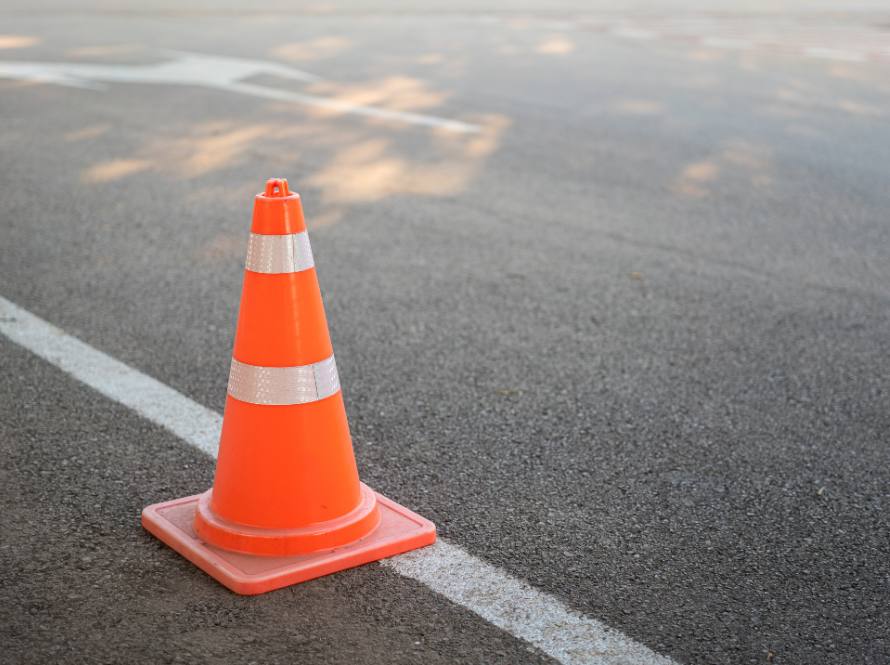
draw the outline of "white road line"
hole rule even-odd
[[[293,102],[309,106],[313,106],[343,114],[351,114],[424,126],[460,133],[479,133],[480,126],[429,115],[355,104],[341,100],[311,95],[251,84],[232,82],[220,88],[229,91],[264,98]]]
[[[676,665],[672,660],[655,652],[615,630],[566,606],[562,602],[472,555],[457,545],[440,539],[436,545],[383,561],[383,565],[405,576],[419,581],[451,601],[472,611],[495,626],[529,643],[566,665]],[[212,457],[216,456],[221,416],[173,389],[88,345],[0,296],[0,331],[14,342],[61,369],[110,399],[127,406],[149,420],[166,428],[187,443]]]
[[[67,62],[46,62],[0,61],[0,77],[102,91],[104,83],[125,83],[155,85],[182,85],[208,88],[255,97],[287,101],[321,108],[341,114],[351,114],[463,133],[476,133],[482,129],[477,125],[430,115],[350,103],[343,100],[306,94],[244,82],[254,76],[265,75],[306,82],[319,80],[319,76],[270,61],[245,59],[176,51],[164,51],[173,60],[147,65],[127,64],[91,64]]]
[[[748,40],[736,38],[716,37],[707,37],[702,40],[702,44],[708,47],[731,50],[748,50],[752,49],[754,45]]]
[[[617,37],[627,39],[648,41],[656,38],[657,34],[649,30],[630,27],[617,26],[619,27],[614,27],[609,31],[612,35]]]
[[[194,447],[214,458],[217,453],[222,417],[217,413],[200,405],[177,391],[82,342],[0,296],[0,332],[16,343],[66,372],[110,399],[128,407],[147,419],[164,427]]]
[[[552,596],[534,588],[504,571],[473,556],[458,546],[440,539],[435,545],[381,562],[404,576],[418,580],[455,603],[468,608],[497,627],[525,640],[565,665],[675,665],[672,660],[655,652],[600,622],[571,609]]]
[[[857,51],[842,49],[819,47],[812,47],[804,49],[804,55],[808,57],[846,62],[864,62],[866,58],[865,54]]]

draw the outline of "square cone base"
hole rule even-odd
[[[197,537],[192,527],[200,494],[153,505],[143,509],[142,522],[145,529],[221,583],[236,593],[244,595],[254,595],[302,582],[432,544],[436,540],[435,527],[433,523],[375,492],[381,514],[381,521],[376,530],[361,540],[341,548],[285,557],[253,556],[231,552],[206,544]]]

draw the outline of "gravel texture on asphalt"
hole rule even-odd
[[[685,663],[885,663],[890,661],[889,435],[890,431],[890,202],[886,72],[875,65],[840,66],[758,54],[708,56],[680,45],[647,45],[574,31],[571,50],[555,56],[536,49],[549,27],[446,15],[380,20],[372,16],[131,18],[101,14],[73,34],[52,17],[11,16],[8,32],[42,35],[42,41],[17,59],[59,60],[70,48],[106,44],[108,31],[136,43],[262,59],[296,39],[344,46],[322,61],[295,63],[356,88],[390,86],[429,112],[482,123],[482,137],[452,137],[192,87],[115,85],[96,91],[0,81],[1,247],[2,295],[217,411],[223,403],[252,197],[267,176],[285,175],[302,194],[362,476],[369,485],[436,522],[441,535],[657,651]],[[169,436],[5,343],[2,382],[4,641],[22,662],[44,662],[65,648],[70,662],[130,658],[335,662],[536,662],[538,655],[465,611],[378,567],[361,569],[252,601],[233,597],[139,530],[136,515],[148,503],[202,490],[211,481],[212,463]],[[139,48],[95,57],[133,63],[157,61],[156,52]],[[301,89],[270,78],[261,84]]]

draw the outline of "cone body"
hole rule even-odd
[[[214,488],[202,497],[195,519],[195,531],[202,540],[227,550],[257,555],[282,556],[334,548],[358,540],[374,530],[380,519],[375,494],[359,482],[343,400],[338,383],[336,393],[307,403],[287,404],[262,404],[238,399],[230,393],[227,397]],[[234,362],[265,368],[293,368],[329,360],[333,354],[314,264],[308,269],[272,274],[246,269],[233,354]],[[266,236],[282,236],[306,231],[299,196],[288,191],[286,181],[269,181],[279,183],[256,197],[251,233]]]
[[[152,504],[142,511],[142,524],[148,531],[231,590],[240,594],[259,594],[432,544],[436,539],[434,523],[359,483],[339,382],[299,197],[290,193],[285,179],[272,179],[256,200],[214,486],[208,492]]]

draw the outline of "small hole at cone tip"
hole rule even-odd
[[[267,181],[264,194],[269,197],[285,197],[290,195],[288,184],[286,178],[272,178]]]

